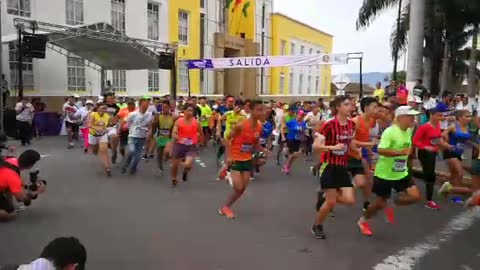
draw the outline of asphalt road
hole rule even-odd
[[[462,206],[447,202],[441,202],[443,209],[437,212],[426,209],[422,203],[396,210],[396,225],[387,225],[380,214],[372,224],[375,236],[368,238],[359,233],[356,223],[361,211],[359,202],[355,208],[337,207],[335,218],[329,218],[325,225],[328,240],[315,240],[310,232],[315,213],[313,207],[317,185],[307,171],[307,166],[303,160],[296,163],[289,178],[281,174],[279,168],[270,162],[234,208],[237,216],[236,220],[227,220],[216,213],[231,188],[227,184],[211,182],[215,177],[214,148],[202,151],[200,158],[205,167],[196,164],[189,181],[171,190],[168,177],[158,175],[153,162],[141,162],[138,176],[121,175],[115,167],[113,178],[106,178],[96,157],[83,154],[79,148],[67,150],[64,136],[33,141],[33,148],[48,156],[43,158],[39,165],[43,177],[48,180],[48,191],[14,221],[0,226],[0,264],[27,262],[36,257],[49,240],[59,236],[76,236],[86,245],[88,252],[87,269],[143,269],[206,269],[211,270],[282,269],[332,269],[339,270],[362,269],[417,269],[480,269],[480,225],[478,212],[465,213]]]

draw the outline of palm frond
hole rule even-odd
[[[410,11],[410,4],[409,4],[403,8],[402,14],[400,18],[400,24],[395,23],[393,30],[391,34],[390,41],[392,57],[394,59],[397,55],[400,56],[405,52],[408,41],[408,34],[410,18],[409,13],[410,15],[409,9]]]
[[[356,23],[356,29],[359,30],[365,28],[370,25],[371,22],[383,11],[389,8],[398,4],[399,0],[364,0],[362,6],[359,11],[358,17]],[[403,0],[406,1],[408,0]]]

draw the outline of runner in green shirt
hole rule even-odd
[[[210,140],[211,133],[209,127],[209,120],[213,112],[209,105],[208,106],[206,97],[200,97],[199,100],[199,104],[197,105],[200,109],[201,113],[199,120],[203,129],[204,139],[203,145],[207,145],[209,138]]]
[[[399,195],[394,200],[396,205],[406,205],[414,203],[420,200],[420,192],[412,180],[407,167],[408,156],[412,153],[412,126],[414,122],[415,116],[420,114],[409,106],[400,106],[395,113],[395,120],[391,127],[387,128],[382,134],[378,148],[378,152],[379,158],[375,169],[373,186],[372,191],[377,197],[375,202],[368,207],[358,222],[361,233],[367,236],[371,236],[372,232],[368,220],[375,216],[379,210],[384,209],[389,223],[394,223],[394,215],[393,208],[387,206],[387,201],[391,196],[393,188]]]

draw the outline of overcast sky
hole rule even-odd
[[[274,0],[274,12],[280,12],[328,33],[334,35],[333,53],[364,52],[364,72],[391,72],[393,68],[390,52],[389,38],[396,19],[396,12],[394,8],[386,12],[380,16],[365,30],[356,31],[355,24],[357,18],[358,12],[363,0]],[[345,66],[335,66],[333,70],[334,74],[343,73],[358,73],[358,64],[351,63]],[[399,69],[403,69],[403,59],[399,60]]]

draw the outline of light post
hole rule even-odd
[[[363,52],[358,52],[354,53],[348,53],[347,56],[347,63],[351,60],[359,60],[359,75],[360,87],[359,98],[361,99],[363,95],[363,56],[364,58]]]

